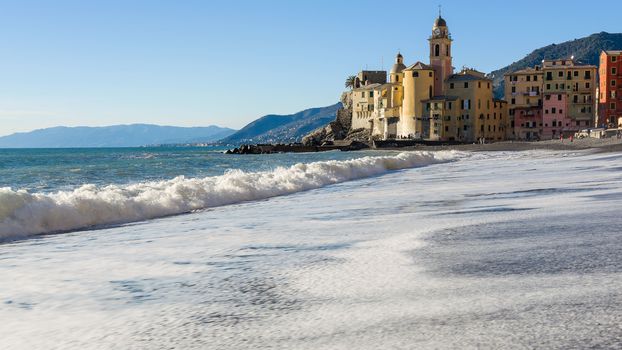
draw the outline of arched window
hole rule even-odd
[[[441,45],[437,44],[435,46],[435,56],[440,56],[440,46]]]

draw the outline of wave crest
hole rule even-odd
[[[62,191],[50,194],[36,193],[0,187],[0,239],[14,238],[32,235],[83,229],[96,226],[127,223],[253,200],[263,199],[322,187],[328,185],[382,174],[388,171],[415,167],[454,160],[464,154],[453,151],[436,152],[405,152],[394,156],[366,157],[344,161],[324,161],[305,164],[301,163],[288,167],[280,167],[268,172],[246,172],[239,170],[228,171],[225,175],[202,178],[187,178],[180,176],[170,180],[140,183],[129,185],[111,185],[100,187],[90,184],[84,185],[72,191]]]

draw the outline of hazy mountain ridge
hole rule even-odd
[[[186,127],[164,126],[145,124],[133,124],[129,125],[118,125],[99,127],[66,127],[62,126],[35,130],[30,132],[16,133],[6,136],[0,137],[0,148],[59,148],[90,147],[135,147],[147,145],[185,143],[215,142],[232,134],[235,130],[216,126],[198,127]]]
[[[599,66],[599,56],[602,50],[618,50],[622,49],[622,33],[614,33],[600,32],[586,37],[565,42],[558,44],[552,44],[535,50],[522,59],[502,68],[492,72],[495,97],[499,98],[503,98],[504,93],[503,74],[542,64],[541,63],[543,59],[569,58],[573,55],[577,61],[581,63]]]
[[[266,115],[250,123],[235,133],[221,140],[220,143],[229,144],[256,143],[281,143],[298,142],[309,132],[325,125],[334,120],[341,103],[338,103],[333,105],[325,107],[307,109],[290,115]]]

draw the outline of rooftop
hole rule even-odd
[[[428,65],[425,64],[419,61],[414,64],[411,65],[404,69],[405,70],[433,70],[432,66]]]

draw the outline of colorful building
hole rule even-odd
[[[513,138],[521,140],[532,140],[556,138],[562,135],[573,134],[581,129],[595,126],[596,66],[579,64],[572,59],[542,60],[542,66],[525,69],[505,75],[505,97],[510,103],[509,109],[511,124],[514,130],[512,134]]]
[[[600,78],[599,93],[599,116],[598,125],[602,127],[617,128],[622,127],[622,51],[602,51],[600,57],[599,74]]]
[[[492,92],[492,81],[485,74],[472,69],[464,69],[455,75],[452,63],[452,39],[446,21],[440,16],[435,20],[429,40],[429,64],[419,62],[407,67],[401,53],[397,54],[395,62],[389,73],[389,81],[386,80],[386,71],[364,71],[358,74],[352,94],[353,106],[352,129],[369,129],[372,139],[398,139],[402,138],[438,140],[454,140],[471,142],[482,139],[493,140],[503,140],[509,126],[507,105],[504,101],[494,100]]]
[[[542,109],[543,105],[543,99],[542,95],[543,87],[543,72],[540,66],[532,68],[528,68],[512,73],[504,75],[505,93],[505,98],[509,105],[509,115],[510,125],[506,137],[521,140],[529,140],[540,139],[543,133]]]
[[[543,121],[545,129],[551,131],[543,133],[543,138],[555,138],[561,134],[573,134],[581,129],[594,127],[596,112],[594,105],[596,93],[596,66],[578,64],[572,59],[543,60],[544,84],[544,90]]]

